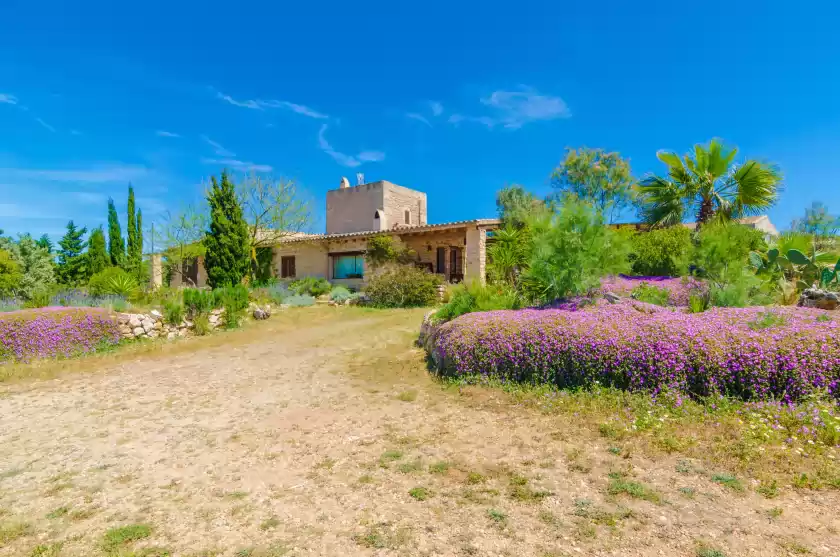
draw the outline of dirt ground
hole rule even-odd
[[[298,310],[295,317],[276,316],[247,330],[179,343],[177,350],[150,350],[112,359],[89,358],[79,369],[49,379],[0,384],[0,556],[238,556],[322,555],[641,556],[840,555],[840,497],[836,491],[785,491],[775,500],[713,481],[701,462],[610,453],[607,441],[564,420],[492,399],[496,395],[446,389],[426,375],[422,353],[412,346],[423,312],[323,308]]]

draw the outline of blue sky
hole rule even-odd
[[[59,237],[68,218],[90,227],[104,222],[107,196],[124,205],[127,182],[134,183],[146,223],[201,196],[203,182],[226,166],[238,171],[253,169],[295,179],[315,201],[315,231],[324,229],[323,193],[357,172],[428,192],[430,222],[495,216],[494,192],[505,184],[519,183],[541,194],[548,191],[548,176],[567,146],[603,147],[629,156],[636,176],[663,168],[654,156],[658,149],[685,150],[717,136],[740,148],[742,155],[777,162],[786,174],[786,190],[770,217],[782,228],[816,199],[840,213],[840,34],[835,31],[840,9],[835,3],[730,2],[522,2],[512,3],[422,2],[145,2],[141,4],[89,1],[79,3],[10,1],[0,17],[0,229]]]

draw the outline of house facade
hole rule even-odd
[[[369,273],[364,256],[369,238],[380,235],[387,235],[416,254],[415,264],[442,276],[446,282],[484,281],[486,274],[486,249],[487,233],[500,227],[499,219],[481,219],[435,224],[427,223],[427,198],[425,193],[382,180],[351,187],[346,178],[342,178],[340,186],[326,193],[326,234],[296,234],[281,238],[273,248],[274,277],[289,280],[306,277],[327,278],[331,283],[355,289],[362,287]],[[206,285],[206,275],[201,258],[183,273],[189,279],[183,282],[180,277],[172,277],[171,286],[179,286],[184,282],[191,282],[200,287]],[[152,256],[152,286],[160,286],[163,280],[160,257]]]

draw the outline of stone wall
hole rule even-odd
[[[177,325],[165,323],[163,316],[159,311],[153,310],[147,314],[127,313],[117,313],[117,321],[122,339],[157,338],[163,338],[172,339],[192,335],[194,327],[192,322],[184,319]],[[216,329],[222,325],[224,309],[213,309],[209,317],[210,329]]]

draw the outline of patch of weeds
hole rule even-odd
[[[553,493],[545,490],[535,490],[526,485],[514,485],[509,492],[510,497],[521,502],[532,503],[537,503],[547,497],[553,495]]]
[[[508,518],[506,514],[500,510],[491,508],[487,510],[487,516],[494,522],[498,524],[505,524]]]
[[[336,460],[326,457],[320,462],[316,466],[316,468],[328,470],[332,470],[336,463]]]
[[[16,476],[24,472],[23,468],[13,468],[0,472],[0,480],[10,478]]]
[[[408,474],[413,473],[419,472],[423,470],[423,465],[421,460],[422,459],[418,458],[412,461],[403,463],[398,467],[400,472]]]
[[[417,399],[418,391],[411,389],[413,390],[407,390],[399,393],[396,398],[401,401],[406,402],[413,402]]]
[[[280,520],[275,517],[270,517],[262,522],[260,525],[260,530],[266,531],[275,528],[280,525]]]
[[[511,486],[524,486],[528,483],[528,479],[526,477],[515,474],[512,474],[509,481]]]
[[[172,553],[171,551],[165,548],[155,547],[151,547],[149,548],[144,548],[140,550],[132,552],[128,554],[119,553],[118,555],[121,557],[171,557]]]
[[[353,536],[353,540],[359,545],[367,548],[378,549],[396,549],[404,545],[409,541],[410,535],[410,531],[404,528],[394,531],[392,527],[387,523],[380,523],[369,527],[363,534],[357,534]]]
[[[781,517],[783,513],[783,509],[779,507],[774,507],[765,512],[770,519],[775,519]]]
[[[435,474],[445,474],[449,470],[450,466],[449,462],[443,461],[439,461],[434,463],[429,466],[429,472]]]
[[[755,320],[747,322],[748,327],[755,331],[759,331],[770,328],[787,324],[787,319],[784,315],[769,311],[762,313],[760,318],[756,318]]]
[[[383,452],[379,459],[379,465],[386,468],[389,463],[397,461],[403,458],[403,452],[399,450],[390,450]]]
[[[594,505],[591,500],[583,499],[579,499],[574,502],[575,509],[573,514],[579,517],[588,519],[597,524],[613,527],[617,525],[618,521],[632,517],[632,511],[621,507],[615,512],[609,512]]]
[[[473,485],[481,484],[485,482],[487,478],[483,475],[477,472],[470,472],[467,477],[467,483]]]
[[[810,549],[802,544],[794,540],[782,543],[781,546],[786,550],[792,553],[800,555],[805,555],[811,553]]]
[[[582,523],[578,525],[578,538],[585,539],[591,539],[597,537],[597,531],[594,525],[587,523]]]
[[[726,557],[725,553],[717,549],[715,549],[705,545],[701,545],[696,552],[696,557]]]
[[[75,509],[69,513],[68,518],[73,521],[79,521],[88,519],[95,515],[98,509],[96,508],[85,508],[81,509]]]
[[[32,533],[32,529],[29,524],[20,522],[16,522],[12,523],[8,523],[0,524],[0,547],[12,541],[29,535]]]
[[[661,503],[661,496],[652,489],[638,482],[628,480],[620,473],[610,473],[609,476],[611,480],[608,486],[608,493],[611,495],[625,494],[631,497],[649,501],[655,503]]]
[[[134,524],[110,529],[105,534],[103,538],[103,549],[107,552],[111,552],[123,546],[148,537],[151,535],[151,529],[148,525],[142,524]]]
[[[232,500],[240,500],[244,499],[248,496],[248,492],[244,491],[233,491],[224,494],[224,498]]]
[[[612,446],[608,448],[608,452],[614,455],[620,455],[621,453],[621,448],[616,446]]]
[[[559,518],[551,512],[546,510],[539,511],[538,517],[540,521],[547,525],[555,527],[560,527],[562,524]]]
[[[614,423],[610,422],[599,424],[599,433],[604,437],[609,439],[618,440],[622,439],[625,435],[625,430]]]
[[[679,487],[679,492],[684,496],[688,498],[694,498],[696,491],[694,488],[690,487],[681,487],[680,489]]]
[[[685,460],[680,460],[677,464],[675,468],[678,473],[684,474],[688,474],[692,472],[693,468],[690,462]]]
[[[374,482],[374,478],[372,475],[366,474],[361,476],[357,480],[359,484],[370,484]]]
[[[249,547],[247,548],[243,548],[239,550],[234,553],[234,557],[250,557],[252,556],[254,552],[254,548],[253,547]]]
[[[462,493],[462,498],[466,501],[473,504],[482,504],[489,503],[491,499],[487,496],[498,496],[499,492],[497,490],[487,489],[478,489],[478,490],[467,488]]]
[[[60,518],[68,514],[70,510],[69,507],[63,506],[55,509],[46,515],[46,518],[51,519],[55,519]]]
[[[44,492],[45,496],[52,496],[56,495],[62,491],[72,488],[73,484],[70,482],[64,482],[62,483],[55,483],[51,485]]]
[[[420,501],[424,501],[430,498],[432,494],[430,490],[424,487],[419,486],[413,488],[408,492],[410,496],[416,500]]]
[[[817,479],[804,473],[802,473],[794,478],[793,482],[793,486],[799,489],[810,489],[814,490],[819,488],[819,483]]]
[[[744,487],[738,478],[732,475],[728,474],[714,474],[711,480],[735,491],[742,492],[744,491]]]
[[[831,322],[832,320],[831,315],[830,317],[827,313],[823,313],[816,318],[816,321],[822,323],[827,322]]]
[[[56,542],[48,544],[42,544],[37,546],[30,552],[29,557],[58,557],[63,546],[63,542]]]
[[[776,480],[769,481],[771,482],[762,481],[756,490],[760,494],[766,498],[771,499],[775,498],[779,495],[779,491],[778,486]]]

